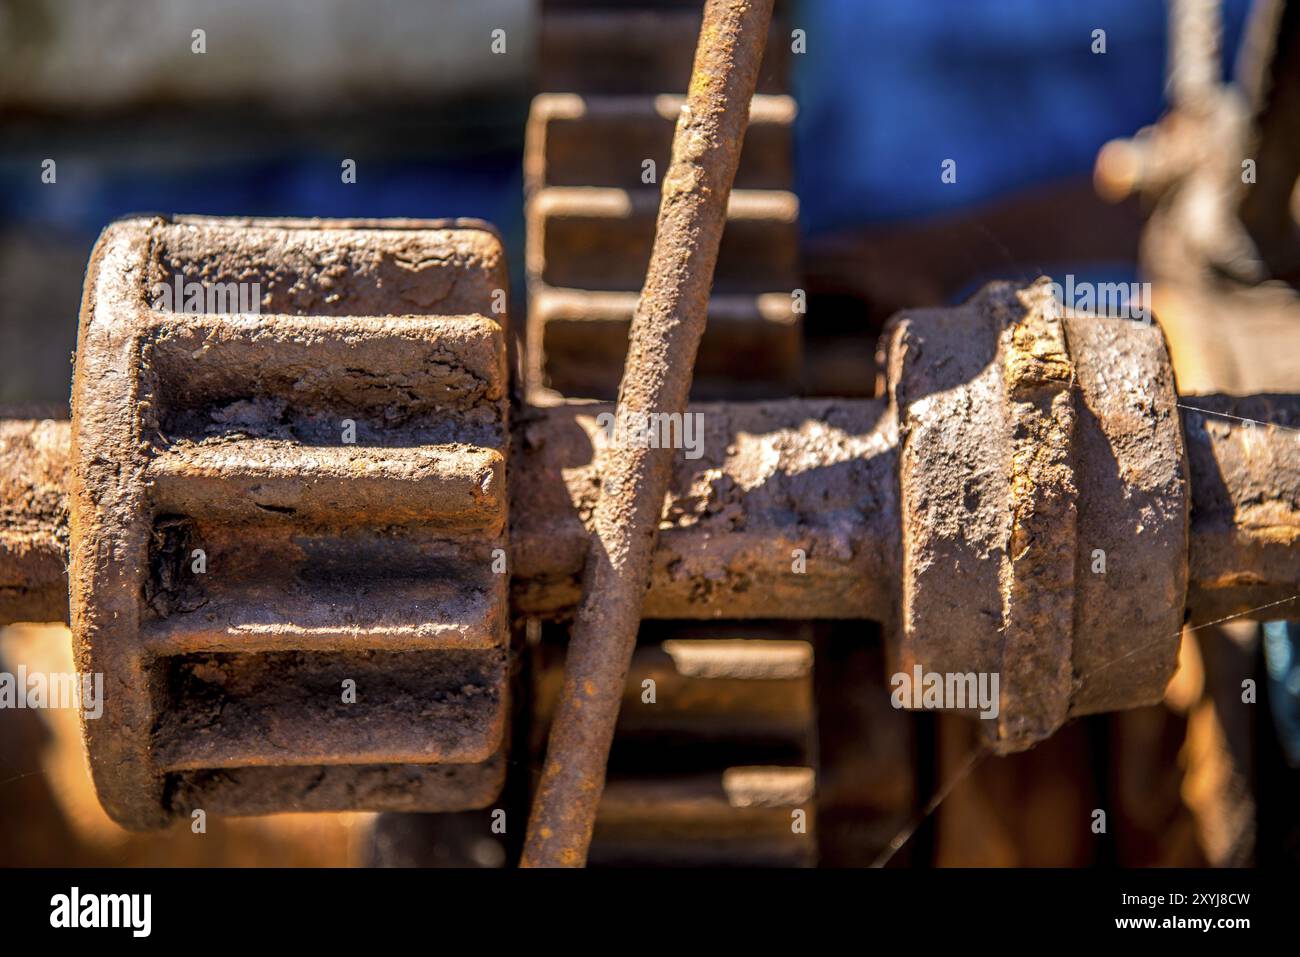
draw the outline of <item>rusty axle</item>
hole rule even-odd
[[[650,619],[770,618],[855,618],[889,621],[895,601],[899,548],[895,436],[885,400],[795,400],[691,405],[706,423],[703,457],[675,462],[643,613]],[[1194,624],[1232,615],[1270,619],[1292,613],[1286,606],[1249,611],[1300,591],[1295,551],[1300,403],[1300,395],[1243,396],[1190,396],[1179,403],[1188,450],[1192,498],[1188,559],[1187,619]],[[603,438],[595,419],[608,405],[575,404],[524,409],[515,422],[511,468],[529,479],[512,490],[510,560],[513,607],[518,614],[550,618],[569,617],[577,604],[597,486],[596,444]],[[0,535],[0,621],[67,621],[67,500],[69,424],[40,410],[11,408],[0,422],[0,479],[4,481]],[[794,549],[804,550],[808,574],[793,573]]]

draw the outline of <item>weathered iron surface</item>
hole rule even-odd
[[[66,621],[68,613],[67,556],[67,488],[70,442],[65,410],[28,407],[0,407],[0,623],[19,621]]]
[[[506,286],[502,248],[492,231],[475,222],[320,222],[137,218],[110,225],[94,248],[86,281],[72,404],[71,619],[78,668],[105,675],[104,715],[83,723],[95,782],[105,809],[128,828],[156,827],[197,807],[228,813],[347,808],[449,810],[483,806],[500,788],[507,707],[506,575],[493,572],[494,551],[506,547],[507,384],[505,333],[491,305]],[[188,314],[158,307],[158,289],[175,281],[199,284],[256,283],[255,307],[271,314]]]
[[[994,283],[961,308],[899,314],[889,329],[889,376],[900,436],[899,479],[903,547],[900,622],[896,655],[899,671],[999,674],[1002,700],[998,720],[984,725],[999,750],[1021,750],[1051,733],[1073,714],[1158,700],[1175,664],[1186,586],[1187,484],[1176,397],[1160,330],[1139,323],[1086,316],[1064,318],[1046,280],[1024,287]]]
[[[690,83],[673,142],[672,162],[664,177],[653,248],[634,320],[615,421],[643,415],[679,415],[685,411],[736,170],[772,13],[772,0],[707,0]],[[580,866],[584,864],[605,779],[605,767],[648,583],[650,563],[675,450],[634,442],[613,442],[601,458],[601,492],[596,503],[595,532],[588,555],[583,590],[566,660],[564,692],[552,727],[543,774],[532,808],[522,862],[523,866]]]
[[[646,618],[853,618],[889,621],[896,591],[899,558],[895,429],[884,401],[815,399],[691,405],[687,413],[701,415],[700,459],[675,458],[655,551],[644,612]],[[509,565],[514,613],[559,619],[570,616],[577,605],[599,487],[598,451],[607,438],[596,417],[613,409],[604,403],[525,408],[513,421],[509,472],[524,479],[510,483]],[[27,445],[6,474],[22,492],[11,500],[22,501],[37,484],[50,496],[50,507],[33,511],[13,508],[0,536],[9,577],[17,590],[46,592],[54,620],[66,620],[66,608],[57,608],[58,594],[66,604],[67,578],[59,542],[66,538],[68,422],[47,425],[48,441]],[[230,513],[264,513],[245,498],[210,498],[211,507]],[[35,424],[11,419],[2,423],[7,434],[26,434]],[[298,502],[315,495],[308,486],[283,480]],[[4,621],[30,620],[20,606],[5,606]]]
[[[1246,613],[1255,618],[1294,618],[1300,609],[1300,481],[1300,395],[1261,395],[1248,397],[1196,396],[1180,399],[1189,464],[1193,478],[1188,611],[1191,621],[1205,622]]]
[[[691,405],[686,412],[701,422],[700,458],[674,457],[642,614],[649,618],[867,618],[888,622],[896,591],[899,546],[895,429],[884,401],[822,399]],[[598,417],[612,412],[612,405],[578,404],[526,409],[515,423],[513,474],[529,477],[512,484],[511,531],[514,606],[517,612],[548,617],[566,617],[577,604],[600,484],[599,452],[608,440]]]
[[[1183,616],[1199,623],[1229,616],[1276,618],[1300,592],[1295,543],[1300,515],[1300,397],[1173,396],[1159,329],[1078,315],[1052,321],[1042,288],[993,287],[959,309],[901,314],[894,327],[891,400],[795,400],[691,406],[702,418],[698,458],[675,457],[663,499],[643,614],[650,619],[871,618],[897,637],[894,656],[937,671],[998,670],[1004,679],[1004,748],[1032,743],[1064,717],[1147,702],[1163,688]],[[154,420],[172,423],[145,443],[139,465],[148,509],[166,508],[146,530],[148,593],[137,599],[141,621],[131,654],[175,663],[180,687],[207,670],[192,656],[303,652],[395,652],[426,642],[491,647],[504,606],[504,574],[465,592],[448,567],[447,539],[505,542],[514,613],[562,619],[573,615],[595,525],[605,405],[530,407],[513,422],[508,543],[503,540],[505,445],[465,447],[448,459],[432,446],[403,447],[392,439],[344,450],[321,445],[322,421],[300,404],[259,420],[255,401],[207,435],[200,406],[216,399],[219,384],[273,383],[284,365],[238,360],[249,333],[236,318],[192,317],[189,333],[175,317],[146,315],[155,334],[148,353],[164,373],[193,381],[188,412],[168,404],[167,389],[150,391]],[[32,417],[4,422],[5,527],[0,532],[9,620],[60,617],[71,442],[66,423]],[[253,770],[268,760],[229,737],[208,734],[203,749],[159,745],[153,753],[173,763],[178,796],[194,793],[193,780],[223,795],[247,793],[248,806],[302,806],[291,771]],[[482,322],[429,318],[439,351],[482,369]],[[375,349],[378,334],[404,337],[391,362],[420,345],[409,322],[378,319],[351,338],[358,356]],[[271,317],[256,336],[267,350],[293,355],[292,323],[320,338],[323,320]],[[196,592],[177,556],[197,538],[221,573]],[[1002,615],[1034,620],[1008,669]],[[463,430],[502,428],[503,406],[475,425],[449,400],[446,421]],[[405,383],[408,417],[392,435],[435,427]],[[1003,578],[1017,514],[1022,532],[1018,565],[1044,572]],[[355,406],[368,391],[341,379],[327,388]],[[327,803],[349,807],[372,799],[340,785]],[[202,340],[232,377],[223,380],[198,358]],[[1027,444],[1016,437],[1065,422],[1072,428]],[[1046,385],[1026,389],[1005,364],[1029,356],[1019,374]],[[159,732],[186,741],[185,720],[158,724]],[[299,659],[283,659],[287,680],[308,679]],[[931,578],[926,553],[949,563],[950,575]],[[423,479],[403,495],[402,461]],[[104,538],[111,556],[130,543],[125,532]],[[236,666],[230,672],[256,698],[256,682]],[[1026,409],[1008,401],[1008,383],[1018,382]],[[1016,450],[1042,449],[1044,458],[1017,463]],[[1071,375],[1033,377],[1045,361]],[[104,664],[118,682],[131,678],[111,657]],[[248,767],[200,770],[203,760]],[[304,534],[299,523],[334,531]]]

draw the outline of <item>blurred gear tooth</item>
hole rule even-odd
[[[673,132],[685,98],[701,16],[698,10],[642,5],[617,11],[565,3],[547,5],[541,22],[541,89],[532,104],[527,130],[525,169],[529,303],[527,373],[529,389],[575,397],[613,399],[618,389],[632,317],[649,262],[662,176],[668,170]],[[792,143],[796,104],[787,94],[788,50],[779,22],[774,22],[729,206],[704,333],[695,365],[692,394],[696,398],[762,398],[798,392],[802,368],[804,306],[797,304],[794,291],[801,286],[799,252],[799,203],[793,191]]]
[[[817,863],[816,710],[814,705],[812,625],[796,622],[723,624],[646,622],[630,669],[611,756],[607,786],[598,814],[588,862],[596,866],[813,866]],[[558,643],[542,646],[535,670],[535,741],[540,747],[563,682],[562,649]]]

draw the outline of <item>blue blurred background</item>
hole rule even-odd
[[[520,161],[533,69],[538,12],[530,0],[486,0],[478,5],[377,0],[364,15],[345,3],[184,0],[48,0],[0,4],[0,263],[0,354],[25,357],[0,369],[0,400],[65,398],[79,275],[96,234],[113,217],[143,211],[289,216],[475,216],[495,222],[507,240],[517,292],[524,272]],[[790,6],[789,23],[806,31],[807,53],[791,58],[798,102],[797,180],[808,239],[923,221],[1066,184],[1091,203],[1085,179],[1101,144],[1154,121],[1163,109],[1167,8],[1155,0],[934,0],[924,3],[853,0],[808,0]],[[934,250],[936,274],[955,256],[941,294],[897,266],[921,259],[905,242],[878,256],[877,270],[896,280],[887,294],[869,283],[845,296],[879,300],[878,312],[962,291],[990,274],[1036,273],[1056,266],[1053,255],[1092,258],[1068,263],[1076,274],[1130,279],[1133,223],[1107,224],[1076,208],[1076,228],[1104,234],[1084,252],[1040,238],[1041,261],[1029,262],[1004,227],[976,218],[951,235],[955,250]],[[1236,49],[1249,3],[1228,0],[1224,50]],[[504,23],[512,40],[508,56],[491,56],[483,38]],[[206,24],[206,54],[190,57],[190,32]],[[40,163],[58,158],[57,187],[40,183]],[[358,160],[356,184],[340,182],[341,159]],[[1027,212],[1009,208],[1012,222],[1045,216],[1041,203]],[[956,160],[956,183],[940,182],[940,163]],[[1106,53],[1091,52],[1095,29],[1106,30]]]
[[[1156,0],[931,0],[921,3],[875,0],[805,0],[789,19],[808,32],[808,52],[792,59],[797,100],[798,183],[807,233],[926,215],[992,199],[1012,190],[1089,172],[1100,144],[1154,121],[1162,110],[1168,10]],[[500,127],[488,137],[487,149],[474,140],[475,123],[462,114],[449,121],[410,125],[430,142],[376,141],[355,186],[342,186],[328,129],[366,116],[320,117],[310,142],[301,142],[294,122],[269,130],[268,140],[247,154],[220,148],[187,157],[199,134],[180,125],[154,155],[95,153],[61,166],[60,189],[41,189],[31,160],[66,138],[112,134],[91,117],[73,115],[9,133],[0,160],[0,221],[95,235],[104,223],[123,213],[144,210],[308,216],[479,216],[507,227],[521,220],[519,162],[528,78],[526,70],[514,70],[516,113],[507,108],[512,90],[488,87]],[[1248,0],[1228,0],[1224,6],[1228,69],[1244,23]],[[939,164],[949,158],[957,161],[957,182],[940,183]],[[1094,29],[1106,30],[1106,54],[1091,53]],[[518,18],[523,30],[533,29],[533,11],[522,1]],[[441,92],[431,83],[426,109],[434,109]]]
[[[863,2],[859,0],[817,0],[801,5],[809,36],[809,55],[795,58],[795,92],[801,107],[798,129],[799,187],[807,230],[812,234],[841,227],[927,215],[988,200],[1017,189],[1089,173],[1100,145],[1153,122],[1163,110],[1168,9],[1156,0],[930,0],[924,3]],[[1225,75],[1229,75],[1249,7],[1245,0],[1224,3]],[[940,183],[939,166],[948,157],[957,161],[957,182]],[[1093,30],[1105,30],[1106,54],[1091,53]]]
[[[141,212],[271,216],[483,218],[499,227],[508,248],[516,314],[524,306],[522,152],[529,101],[535,92],[539,5],[533,0],[453,2],[306,0],[0,0],[0,332],[0,400],[66,401],[80,277],[97,232],[117,216]],[[796,182],[802,209],[806,282],[813,300],[807,335],[827,337],[829,355],[848,349],[871,353],[870,330],[898,308],[956,301],[986,280],[1071,272],[1081,281],[1134,281],[1141,213],[1137,200],[1113,208],[1097,199],[1088,176],[1100,146],[1155,121],[1163,110],[1169,10],[1160,0],[927,0],[797,0],[786,5],[786,20],[806,35],[806,53],[790,57],[796,100]],[[1225,0],[1225,74],[1230,74],[1249,7],[1248,0]],[[491,52],[487,36],[500,27],[510,39],[504,56]],[[41,183],[41,163],[56,158],[57,184]],[[196,26],[205,29],[205,53],[194,56],[190,38]],[[357,162],[356,183],[341,182],[342,160]],[[944,161],[955,162],[956,182],[940,180]],[[1096,30],[1105,31],[1105,53],[1092,52]]]

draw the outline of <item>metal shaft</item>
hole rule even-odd
[[[881,400],[786,400],[771,402],[690,406],[706,419],[704,455],[675,474],[664,500],[665,522],[654,554],[645,617],[666,619],[849,618],[886,621],[896,597],[900,530],[896,490],[897,453],[893,422]],[[1188,620],[1198,624],[1294,595],[1300,575],[1300,555],[1292,546],[1300,496],[1300,395],[1198,396],[1181,399],[1193,499],[1189,545]],[[518,614],[558,618],[573,613],[593,532],[582,517],[596,507],[591,481],[598,469],[583,425],[606,406],[575,405],[527,410],[515,428],[511,469],[528,480],[516,484],[511,503],[512,606]],[[26,417],[0,420],[0,622],[68,619],[66,557],[70,439],[68,422]],[[703,516],[693,512],[696,478],[710,469],[725,476]],[[808,574],[791,574],[791,552],[798,547],[808,558]],[[780,447],[782,459],[770,468],[760,449]],[[1294,609],[1262,609],[1261,617],[1286,617]],[[825,423],[825,430],[808,432],[803,426],[810,421]]]
[[[650,414],[680,414],[685,410],[728,204],[771,17],[773,0],[708,0],[687,97],[675,134],[671,164],[663,182],[655,240],[643,291],[633,320],[630,344],[616,412],[616,432],[602,465],[602,485],[580,606],[569,645],[563,695],[550,736],[546,764],[529,823],[523,866],[583,866],[605,780],[605,768],[647,586],[650,561],[670,473],[672,449],[636,447],[617,441],[620,425]]]

